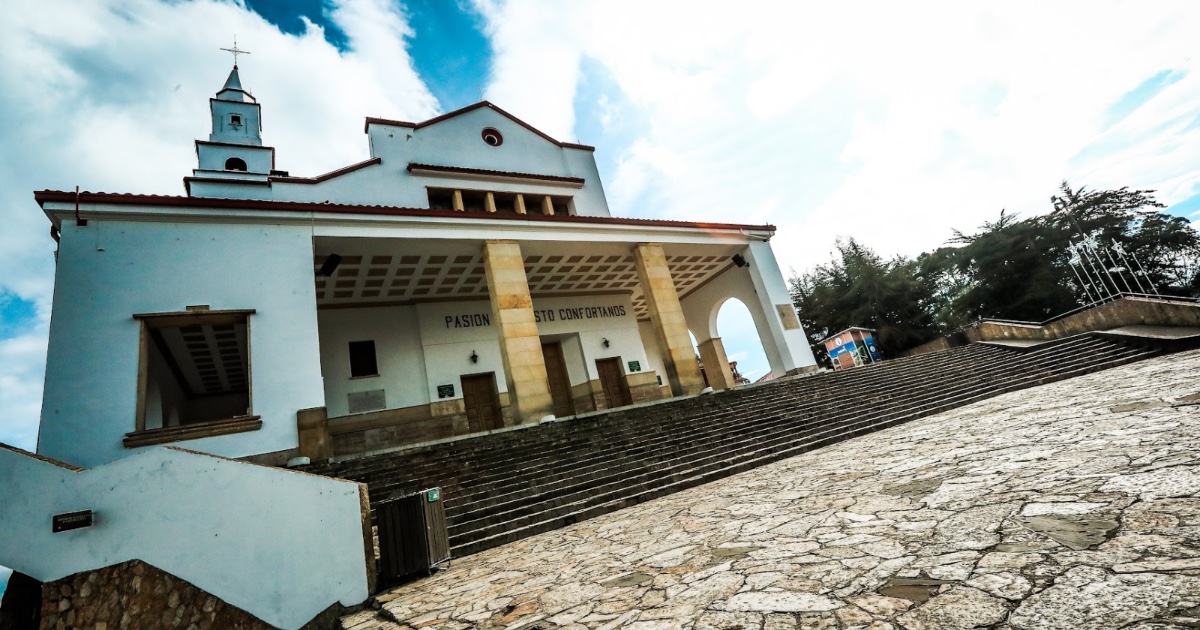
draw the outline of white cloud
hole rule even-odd
[[[36,449],[37,431],[37,420],[40,407],[46,351],[46,328],[41,328],[13,338],[0,340],[0,407],[6,419],[0,426],[0,441],[21,448],[32,451]]]
[[[147,0],[19,0],[7,3],[0,27],[0,111],[6,116],[0,151],[0,251],[5,252],[6,272],[0,279],[0,288],[36,302],[39,316],[32,332],[0,342],[0,441],[32,448],[40,402],[54,265],[49,225],[32,198],[32,191],[45,188],[169,194],[183,194],[182,179],[196,165],[192,139],[208,137],[209,125],[208,99],[223,85],[232,59],[218,48],[230,46],[234,35],[251,54],[240,59],[242,81],[263,104],[263,140],[277,147],[279,167],[299,175],[319,174],[367,158],[367,145],[361,129],[364,116],[424,119],[437,113],[438,105],[414,70],[403,40],[412,33],[399,9],[386,0],[337,0],[328,7],[330,18],[349,36],[350,50],[340,54],[314,25],[302,36],[286,35],[238,2],[210,0],[182,3]]]
[[[1200,7],[1191,1],[1133,2],[816,3],[595,0],[565,4],[548,0],[475,0],[496,53],[486,97],[555,137],[598,145],[597,159],[614,161],[614,174],[605,184],[614,211],[624,215],[772,223],[780,228],[773,245],[783,267],[801,269],[826,258],[837,236],[854,236],[884,254],[911,254],[940,245],[954,227],[970,230],[1003,209],[1029,214],[1046,211],[1048,198],[1063,177],[1078,186],[1155,188],[1168,204],[1200,192],[1200,129],[1200,57],[1194,54],[1194,33],[1200,31]],[[436,113],[437,104],[414,71],[404,43],[411,30],[399,9],[386,0],[337,0],[329,14],[350,39],[352,51],[339,54],[313,25],[301,36],[285,35],[235,1],[159,2],[148,0],[15,0],[0,23],[0,109],[7,116],[0,151],[0,196],[5,227],[0,236],[8,265],[0,286],[38,304],[40,332],[3,342],[19,364],[2,367],[4,407],[19,411],[0,425],[0,440],[15,439],[7,427],[35,420],[44,358],[27,344],[44,345],[53,272],[52,244],[30,191],[46,187],[179,194],[195,159],[191,140],[208,133],[207,101],[227,75],[231,37],[253,52],[242,63],[242,78],[264,105],[264,138],[278,148],[279,168],[314,175],[367,157],[361,126],[364,114],[418,120]],[[598,102],[602,129],[619,123],[622,141],[576,136],[575,103],[583,66],[602,68],[614,91]],[[1125,93],[1165,69],[1183,76],[1125,119],[1111,125],[1109,109]]]
[[[579,49],[570,37],[581,25],[578,16],[567,3],[539,3],[535,1],[515,0],[502,8],[489,0],[479,0],[474,4],[487,23],[486,32],[490,39],[495,55],[491,79],[485,91],[485,98],[555,138],[568,141],[574,139],[574,114],[571,105],[578,81]],[[567,107],[556,107],[565,102]]]
[[[1193,56],[1193,35],[1200,26],[1200,6],[1184,1],[1147,4],[1130,2],[852,3],[653,3],[600,0],[571,7],[585,19],[559,19],[552,29],[560,60],[593,59],[606,69],[623,95],[608,102],[641,111],[616,113],[624,119],[650,121],[635,143],[606,147],[603,137],[580,140],[622,153],[609,188],[611,205],[622,214],[715,220],[762,220],[780,225],[775,248],[784,266],[802,269],[825,258],[836,236],[854,236],[885,254],[912,254],[941,245],[955,228],[972,229],[1004,208],[1027,215],[1047,211],[1049,197],[1064,177],[1076,185],[1154,187],[1168,204],[1200,192],[1200,176],[1194,167],[1200,147],[1200,131],[1185,128],[1199,115],[1200,57]],[[519,0],[485,10],[495,40],[498,68],[538,56],[549,16],[535,26],[529,15],[558,16],[560,3]],[[532,117],[557,121],[572,105],[572,87],[579,83],[578,67],[539,71],[496,73],[488,93],[506,94],[525,88]],[[1164,69],[1186,75],[1122,122],[1106,130],[1109,108],[1125,93]],[[1099,142],[1101,149],[1080,153]]]

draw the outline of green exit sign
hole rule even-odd
[[[427,493],[427,498],[428,502],[436,502],[440,500],[440,488],[431,488]]]

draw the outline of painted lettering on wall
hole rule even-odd
[[[462,315],[447,315],[444,319],[446,328],[461,328],[484,327],[490,326],[490,314],[466,314]]]
[[[623,317],[628,313],[624,305],[615,306],[601,306],[549,309],[537,309],[533,310],[536,323],[573,320],[604,318]],[[475,314],[449,315],[444,317],[445,328],[464,328],[487,327],[491,325],[490,314]]]
[[[617,305],[619,306],[594,307],[560,308],[557,312],[559,319],[564,320],[589,319],[598,318],[621,317],[626,315],[626,311],[624,305]]]

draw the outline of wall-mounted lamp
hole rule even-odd
[[[732,261],[738,268],[747,267],[750,265],[743,256],[739,254],[732,255]]]
[[[317,273],[318,276],[328,277],[332,276],[335,271],[342,261],[342,256],[335,254],[330,254],[325,261]]]
[[[610,342],[607,338],[603,338],[602,343],[605,349],[610,347]]]
[[[473,350],[472,353],[469,358],[472,363],[477,363],[479,358],[475,350]]]

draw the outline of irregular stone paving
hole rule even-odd
[[[801,628],[944,630],[962,628],[1104,630],[1165,630],[1200,626],[1200,350],[1150,360],[1000,397],[850,441],[462,559],[432,576],[377,596],[380,607],[343,618],[343,628],[490,628],[651,629],[666,628],[767,630]]]

